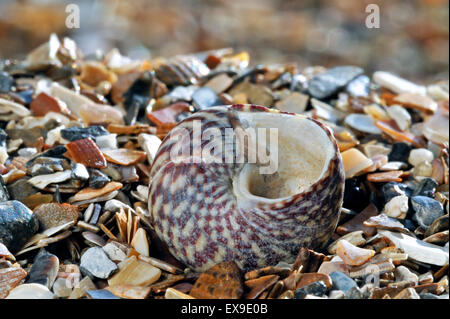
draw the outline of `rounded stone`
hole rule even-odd
[[[412,207],[415,213],[413,219],[421,226],[426,229],[428,229],[436,219],[444,215],[443,205],[439,202],[431,198],[424,196],[416,196],[411,198]]]

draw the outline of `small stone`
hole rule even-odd
[[[9,198],[9,194],[7,189],[5,185],[3,177],[0,174],[0,203],[6,201],[7,201],[11,198]]]
[[[363,71],[361,68],[353,66],[342,66],[338,67],[332,68],[323,73],[317,75],[309,81],[308,90],[309,94],[315,98],[320,99],[324,99],[336,93],[338,90],[346,85],[355,78],[363,73]]]
[[[368,76],[364,75],[360,75],[347,84],[346,88],[345,89],[350,95],[358,97],[359,96],[365,97],[369,95],[370,91],[370,79]]]
[[[11,89],[14,83],[14,79],[6,72],[1,71],[0,74],[0,93],[8,93]]]
[[[87,241],[90,246],[98,246],[102,247],[106,245],[106,241],[101,237],[93,232],[86,231],[82,233],[83,238]]]
[[[394,120],[397,125],[402,131],[406,131],[409,127],[411,124],[411,120],[412,122],[411,116],[406,109],[398,105],[393,105],[389,107],[388,106],[387,112],[390,117]]]
[[[345,299],[363,299],[363,295],[361,291],[358,287],[353,287],[351,288],[345,292]]]
[[[408,162],[410,152],[411,152],[412,147],[405,143],[401,142],[398,142],[393,144],[391,151],[388,156],[389,161],[398,161],[406,163]]]
[[[294,298],[298,299],[302,299],[300,298],[296,298],[296,296],[305,295],[305,296],[309,294],[316,296],[322,296],[326,293],[328,289],[326,285],[326,284],[321,281],[317,281],[305,286],[301,288],[295,290],[294,294]]]
[[[91,276],[102,279],[106,279],[110,277],[111,274],[117,270],[116,264],[110,260],[102,248],[98,247],[92,247],[87,250],[81,257],[80,270],[86,273]]]
[[[432,152],[426,149],[422,148],[417,148],[419,149],[414,149],[410,152],[409,156],[408,161],[411,165],[416,166],[421,163],[425,161],[430,162],[434,159],[434,156]]]
[[[52,254],[43,251],[43,253],[39,254],[36,258],[29,272],[29,278],[27,283],[37,283],[46,286],[50,289],[54,282],[58,273],[59,265],[59,261],[58,257]]]
[[[0,202],[0,240],[13,254],[24,245],[29,238],[36,233],[39,227],[39,223],[38,220],[31,210],[17,200],[12,200],[8,201]]]
[[[78,127],[74,127],[63,129],[61,131],[61,136],[71,142],[74,141],[87,138],[91,138],[93,139],[98,136],[104,135],[108,135],[110,133],[102,126],[91,126],[84,128]]]
[[[389,202],[391,200],[395,197],[400,196],[405,196],[410,197],[411,195],[414,190],[406,185],[401,183],[391,182],[385,184],[381,187],[381,191],[383,195],[385,202]]]
[[[362,223],[366,226],[369,227],[374,227],[378,229],[386,229],[395,231],[399,231],[405,233],[409,233],[408,231],[400,221],[394,218],[390,217],[383,213],[382,214],[375,216],[371,217]]]
[[[384,212],[387,216],[400,219],[404,219],[405,218],[408,211],[408,197],[404,195],[400,195],[400,196],[393,197],[390,201],[386,203],[384,210]]]
[[[334,272],[329,275],[332,281],[332,286],[334,290],[340,290],[344,292],[345,293],[348,291],[353,288],[357,288],[358,287],[355,281],[342,272]]]
[[[75,224],[78,219],[78,207],[67,204],[51,203],[39,205],[34,211],[34,214],[39,221],[40,227],[43,231],[44,230],[62,225],[72,221]]]
[[[208,87],[203,87],[197,90],[196,90],[192,96],[192,100],[193,104],[197,109],[202,110],[206,109],[210,107],[220,105],[222,104],[216,92],[212,89]]]
[[[417,221],[420,226],[426,229],[428,229],[435,220],[440,217],[444,215],[444,211],[443,207],[441,203],[431,198],[424,196],[415,196],[411,198],[412,207],[415,213],[413,217],[414,220]]]
[[[339,290],[332,290],[331,292],[330,290],[329,296],[328,294],[329,299],[344,299],[345,295],[345,293],[343,291]]]
[[[112,261],[117,262],[121,262],[127,258],[127,247],[117,242],[110,242],[108,243],[102,247],[105,252]]]
[[[73,290],[70,284],[68,284],[68,280],[69,279],[60,277],[55,281],[52,288],[55,295],[56,296],[60,298],[65,298],[70,296]]]
[[[12,290],[10,292],[6,299],[54,299],[54,294],[45,286],[40,284],[32,283],[27,284],[23,284],[18,286]]]
[[[430,178],[423,178],[416,187],[411,196],[424,196],[428,197],[433,198],[435,197],[435,193],[438,186],[437,182],[434,179]]]

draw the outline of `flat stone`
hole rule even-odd
[[[13,253],[15,252],[23,246],[29,238],[36,233],[39,227],[39,223],[32,211],[20,202],[15,200],[8,201],[0,202],[0,241]]]
[[[204,86],[212,89],[218,94],[219,94],[225,91],[230,87],[233,82],[233,79],[226,74],[222,73],[214,77],[207,82]]]
[[[38,190],[29,183],[28,184],[29,177],[24,177],[7,186],[7,189],[9,193],[10,197],[10,199],[20,201],[22,202],[24,199],[31,195],[35,195]]]
[[[66,128],[61,130],[61,136],[66,139],[70,141],[70,142],[82,139],[89,138],[95,139],[95,137],[105,135],[109,135],[109,132],[102,126],[91,126],[84,128],[80,127],[76,127]]]
[[[383,229],[399,231],[405,233],[409,233],[408,229],[400,222],[396,219],[388,216],[383,213],[382,214],[375,216],[371,217],[367,220],[363,224],[368,227],[373,227],[379,229]]]
[[[121,262],[127,258],[127,253],[126,246],[123,245],[117,242],[112,241],[108,243],[102,247],[103,249],[110,259],[116,262]]]
[[[52,254],[43,251],[43,253],[39,254],[36,258],[29,272],[29,278],[27,283],[36,283],[41,284],[45,286],[50,289],[52,287],[58,273],[59,267],[59,261],[58,257]]]
[[[353,66],[340,66],[333,68],[329,69],[324,73],[317,75],[309,81],[308,90],[309,94],[315,98],[320,99],[324,99],[336,93],[338,90],[346,85],[355,78],[363,73],[363,69]]]
[[[427,243],[410,236],[401,233],[397,233],[386,230],[378,230],[379,234],[386,237],[394,243],[396,247],[401,248],[411,259],[428,264],[442,266],[448,263],[449,257],[449,252],[445,248],[435,245]]]
[[[275,104],[276,108],[284,112],[287,112],[300,114],[304,112],[307,106],[309,98],[309,96],[298,92],[293,92]]]
[[[358,131],[365,133],[377,135],[379,135],[383,132],[376,126],[375,125],[375,121],[371,116],[362,114],[354,113],[352,113],[345,118],[345,124]]]
[[[98,247],[92,247],[87,250],[81,257],[80,270],[86,273],[91,276],[102,279],[106,279],[110,277],[111,274],[117,270],[116,264],[110,260],[102,248]]]
[[[34,214],[39,221],[40,226],[41,230],[44,230],[55,227],[72,222],[76,223],[78,219],[78,207],[68,204],[50,203],[40,205],[34,210]]]
[[[444,215],[444,210],[443,205],[439,202],[431,198],[424,196],[415,196],[411,198],[412,207],[415,213],[413,216],[413,219],[418,222],[419,225],[425,229],[428,229],[436,219]]]
[[[356,287],[357,288],[358,287],[355,281],[345,274],[341,272],[334,272],[329,275],[332,281],[332,286],[334,290],[340,290],[344,292],[345,293],[351,289]]]

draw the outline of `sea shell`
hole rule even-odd
[[[301,245],[313,248],[322,247],[327,242],[336,226],[343,197],[344,169],[337,145],[329,129],[316,121],[302,116],[253,105],[235,105],[230,107],[215,107],[199,112],[183,121],[169,133],[157,152],[152,168],[149,195],[149,210],[156,233],[168,246],[172,254],[191,268],[204,269],[223,261],[234,260],[244,269],[260,266],[273,265],[282,260],[293,261]],[[171,151],[189,147],[185,133],[192,134],[196,119],[201,125],[209,128],[214,127],[220,130],[246,127],[277,128],[280,166],[263,177],[259,166],[248,161],[229,163],[222,153],[211,160],[208,156],[195,163],[200,158]],[[229,152],[241,149],[242,145],[237,142],[226,146]],[[193,155],[200,150],[193,149]],[[172,153],[180,154],[171,158]]]

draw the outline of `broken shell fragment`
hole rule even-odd
[[[160,278],[161,274],[161,270],[145,262],[137,260],[136,256],[132,256],[119,264],[119,271],[108,280],[108,284],[111,286],[122,284],[128,284],[138,286],[146,286],[150,285],[155,282]]]
[[[296,256],[288,251],[296,251],[301,246],[319,247],[325,244],[336,225],[339,210],[342,203],[344,178],[343,167],[336,143],[329,130],[318,122],[299,115],[285,114],[259,106],[236,105],[229,107],[216,107],[196,113],[195,117],[187,118],[172,130],[161,145],[152,166],[149,194],[149,212],[152,217],[157,234],[168,246],[171,253],[192,268],[204,269],[220,261],[234,258],[243,268],[275,264],[281,260],[293,260]],[[297,157],[281,156],[278,170],[267,179],[260,175],[258,165],[247,163],[238,166],[231,171],[227,168],[229,164],[202,163],[198,164],[188,158],[169,158],[173,147],[183,147],[184,140],[174,143],[170,136],[192,129],[194,119],[200,120],[209,127],[234,127],[245,121],[257,126],[277,128],[280,141],[287,141],[278,145],[282,154],[289,154],[296,150]],[[225,222],[226,228],[208,226],[212,212]],[[276,207],[277,215],[282,214],[293,223],[287,228],[285,219],[282,223],[272,217],[272,210]],[[185,226],[175,231],[162,226],[168,221]],[[215,191],[221,193],[221,201],[215,200]],[[224,184],[218,182],[221,178],[233,182]],[[181,191],[184,197],[174,195]],[[168,195],[175,200],[166,201]],[[258,249],[259,245],[265,246],[264,250]],[[263,230],[270,225],[271,231]],[[203,232],[196,226],[205,227]],[[169,185],[168,180],[177,180]],[[224,199],[227,205],[219,204]],[[231,224],[239,225],[236,229]]]
[[[71,158],[76,162],[82,164],[87,167],[96,168],[103,168],[107,167],[106,161],[103,155],[94,141],[90,138],[73,141],[65,145],[69,153]]]
[[[338,241],[337,246],[336,252],[338,256],[342,258],[342,259],[347,265],[354,266],[359,266],[367,262],[371,258],[375,255],[375,251],[367,249],[363,249],[356,246],[343,239]]]
[[[351,178],[361,172],[373,165],[373,161],[368,158],[361,152],[354,148],[345,151],[341,154],[345,170],[346,179]]]
[[[144,160],[146,156],[146,153],[141,151],[125,149],[113,149],[111,150],[103,150],[103,154],[108,162],[110,162],[121,165],[127,166],[132,165]]]

